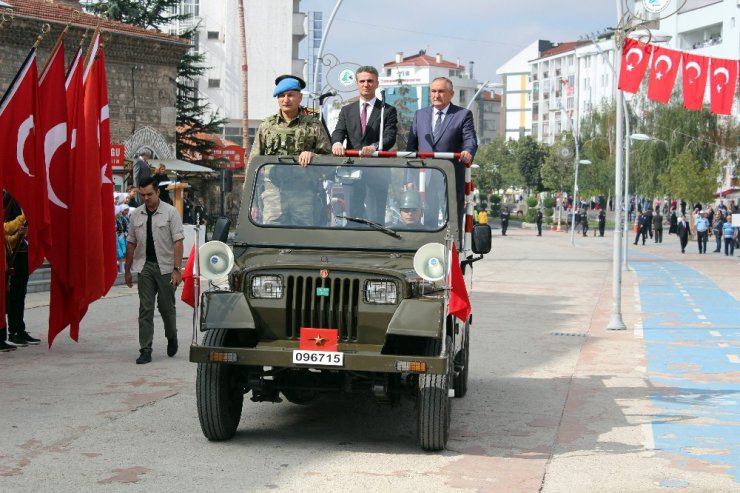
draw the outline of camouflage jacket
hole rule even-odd
[[[304,151],[309,151],[319,154],[331,154],[331,143],[321,123],[312,116],[299,114],[294,120],[287,123],[280,113],[279,113],[265,119],[259,127],[249,159],[257,155],[297,155]]]

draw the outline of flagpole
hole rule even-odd
[[[57,51],[61,45],[64,38],[70,27],[68,23],[60,34],[54,46],[46,60],[42,68],[40,73],[42,79],[51,61],[55,55]]]

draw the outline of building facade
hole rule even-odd
[[[149,147],[161,159],[175,158],[176,122],[176,95],[175,80],[179,61],[188,49],[189,43],[178,37],[117,22],[100,21],[100,27],[109,33],[103,36],[106,62],[110,116],[111,143],[125,145],[125,159],[131,160],[142,147]],[[78,46],[87,31],[85,48],[99,19],[92,15],[80,14],[80,2],[49,3],[41,0],[7,0],[11,7],[5,10],[14,17],[0,29],[0,84],[5,91],[23,62],[45,23],[51,27],[38,48],[38,64],[39,72],[65,26],[70,23],[70,28],[65,37],[65,63],[70,63]]]
[[[299,57],[299,44],[307,33],[307,15],[299,11],[300,0],[284,0],[254,1],[244,0],[245,23],[248,72],[248,111],[250,140],[263,119],[276,112],[276,104],[272,95],[275,78],[283,74],[291,74],[305,77],[306,62]],[[236,0],[207,1],[203,0],[182,0],[179,12],[191,14],[193,18],[170,27],[174,33],[197,26],[198,31],[194,41],[194,49],[205,54],[205,65],[208,69],[204,77],[199,81],[198,90],[211,104],[213,110],[229,120],[224,130],[223,137],[242,145],[242,64]]]

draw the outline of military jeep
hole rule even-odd
[[[197,326],[204,334],[201,342],[190,347],[190,361],[198,363],[196,387],[198,415],[203,433],[210,440],[227,440],[234,436],[240,420],[245,394],[255,402],[280,402],[285,399],[294,404],[307,404],[329,392],[368,392],[384,403],[396,404],[406,395],[416,400],[419,444],[426,450],[442,450],[446,445],[451,414],[450,397],[462,398],[468,387],[471,315],[465,321],[449,314],[452,247],[460,250],[461,270],[472,276],[469,266],[490,250],[491,234],[489,225],[479,225],[462,236],[456,222],[455,171],[451,161],[435,159],[340,158],[317,155],[309,167],[300,167],[292,157],[255,157],[247,168],[242,204],[232,246],[212,241],[201,247],[201,274],[208,282],[200,298]],[[398,214],[406,187],[425,192],[421,222],[406,224]]]

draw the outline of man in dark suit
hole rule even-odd
[[[681,253],[685,253],[685,249],[687,245],[689,240],[690,228],[685,216],[686,215],[681,215],[677,225],[677,234],[679,238],[680,242],[681,249]]]
[[[331,135],[332,153],[336,156],[344,156],[345,147],[342,143],[346,141],[346,149],[359,150],[362,156],[369,156],[378,149],[387,150],[395,145],[397,129],[397,113],[395,108],[378,100],[375,95],[378,85],[378,71],[372,66],[362,66],[356,70],[356,82],[360,97],[359,102],[346,105],[341,109],[335,129]],[[344,197],[348,204],[349,215],[355,217],[365,217],[376,222],[383,223],[390,180],[390,168],[371,170],[364,168],[362,178],[351,184],[343,184]],[[383,141],[381,147],[380,138],[380,124],[383,107]]]
[[[477,140],[472,113],[466,109],[450,103],[454,95],[453,83],[443,76],[433,80],[430,86],[431,106],[416,111],[407,142],[407,151],[420,152],[461,152],[460,160],[454,160],[456,178],[457,218],[459,228],[464,215],[465,193],[465,166],[471,163],[477,150]],[[436,225],[444,184],[440,182],[441,176],[436,173],[426,173],[430,180],[426,187],[425,214],[425,225]],[[409,182],[410,187],[417,187],[419,183]]]
[[[136,198],[138,203],[141,204],[142,200],[141,196],[138,192],[139,183],[145,178],[151,176],[151,171],[148,163],[152,156],[152,150],[145,148],[139,152],[139,157],[134,162],[132,166],[132,171],[133,185],[137,190]]]

